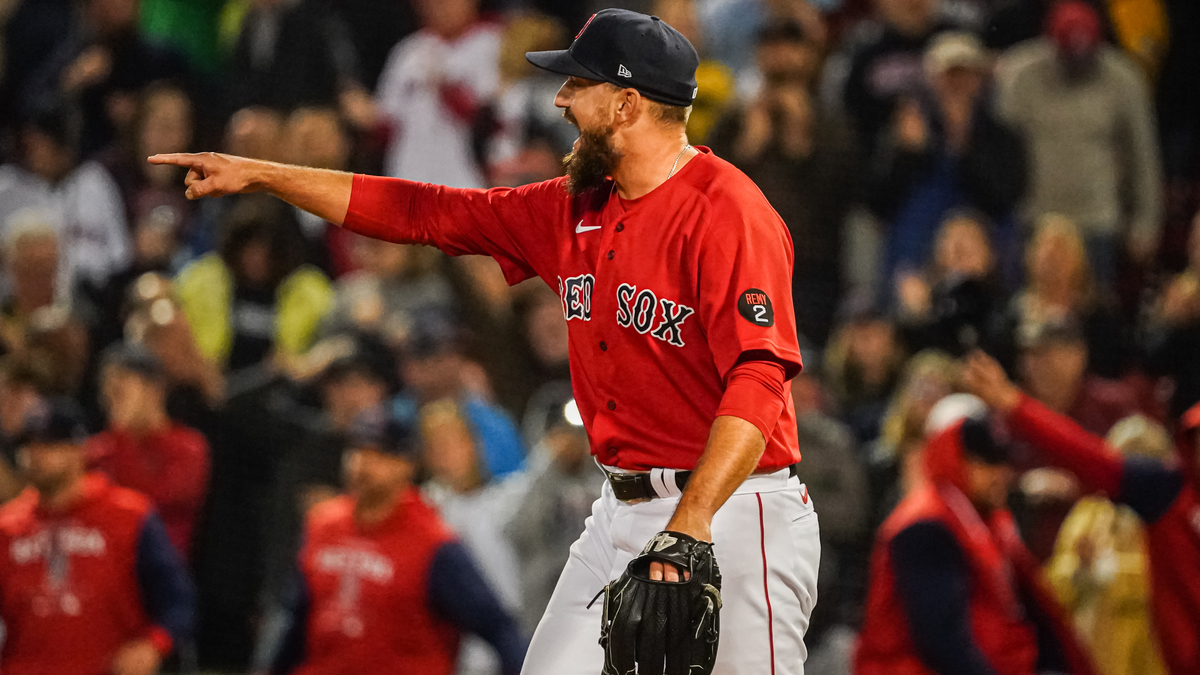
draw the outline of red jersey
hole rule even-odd
[[[144,610],[137,577],[138,541],[151,510],[149,500],[131,491],[114,486],[100,475],[85,477],[82,499],[66,511],[49,514],[40,509],[37,492],[30,489],[0,509],[0,616],[8,629],[0,661],[4,675],[108,675],[115,652],[126,642],[140,638],[154,638],[157,630]]]
[[[149,497],[162,520],[172,543],[183,559],[189,559],[195,525],[204,503],[209,477],[209,448],[204,436],[192,429],[179,425],[172,426],[140,438],[119,430],[104,431],[90,438],[86,448],[90,464],[112,478],[117,484],[137,491]]]
[[[892,543],[902,531],[919,523],[937,523],[951,534],[962,553],[970,574],[969,609],[970,633],[981,654],[998,675],[1035,675],[1039,648],[1034,625],[1026,619],[1021,597],[1035,604],[1048,622],[1072,674],[1092,675],[1095,670],[1064,618],[1034,558],[1021,541],[1010,513],[999,509],[984,519],[966,497],[967,475],[959,422],[934,436],[924,449],[923,468],[929,483],[905,497],[879,529],[872,555],[869,587],[854,668],[857,675],[934,675],[917,650],[893,568]]]
[[[510,285],[537,276],[558,291],[569,330],[571,378],[578,407],[589,434],[592,451],[602,463],[632,470],[655,468],[692,469],[703,452],[731,370],[742,361],[767,360],[779,363],[790,380],[801,368],[791,289],[793,244],[784,224],[751,179],[701,146],[699,154],[653,191],[637,200],[620,199],[611,180],[603,189],[571,197],[562,178],[516,188],[468,190],[356,174],[344,226],[358,233],[395,242],[434,245],[450,255],[483,254],[497,259]],[[794,408],[788,391],[782,414],[768,436],[759,470],[779,469],[799,461]]]
[[[307,524],[305,544],[300,554],[300,569],[310,598],[304,662],[294,675],[357,675],[363,673],[388,673],[398,675],[452,675],[459,647],[459,630],[431,610],[427,591],[432,561],[439,548],[454,537],[414,487],[404,494],[393,514],[373,527],[363,529],[353,521],[354,500],[343,496],[315,506]]]

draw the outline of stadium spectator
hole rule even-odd
[[[175,284],[182,308],[194,332],[198,347],[206,359],[232,371],[273,359],[283,365],[306,350],[315,338],[317,326],[330,306],[333,293],[326,276],[305,263],[304,241],[289,207],[268,197],[254,195],[240,200],[228,214],[223,227],[220,253],[209,253],[182,270]]]
[[[1034,445],[1043,462],[1072,471],[1087,491],[1098,491],[1115,503],[1129,505],[1146,524],[1146,550],[1150,565],[1152,619],[1167,671],[1173,675],[1193,674],[1200,665],[1200,590],[1196,570],[1200,568],[1200,534],[1196,529],[1197,487],[1200,483],[1200,464],[1197,453],[1200,425],[1200,408],[1192,407],[1180,421],[1175,461],[1165,463],[1130,457],[1124,458],[1113,452],[1101,438],[1086,432],[1070,420],[1042,406],[1015,387],[994,360],[983,354],[974,354],[967,365],[964,380],[967,387],[982,397],[996,413],[1004,418],[1015,437]]]
[[[328,336],[349,331],[369,332],[393,347],[401,347],[415,331],[416,325],[426,317],[453,316],[455,301],[449,282],[436,270],[440,254],[433,248],[393,244],[359,236],[352,241],[352,251],[359,269],[338,280],[332,308],[322,321],[321,334]]]
[[[4,238],[4,257],[7,292],[0,309],[0,334],[7,352],[22,352],[26,345],[29,326],[36,313],[52,307],[67,297],[60,270],[60,248],[58,235],[40,212],[26,211],[17,214]]]
[[[197,344],[192,329],[175,297],[171,280],[160,274],[151,272],[141,276],[129,287],[121,313],[122,320],[121,331],[128,341],[144,345],[161,361],[168,384],[167,408],[170,416],[184,424],[209,432],[212,425],[210,413],[222,404],[225,393],[225,382],[218,365],[204,358]]]
[[[1189,267],[1168,281],[1151,312],[1145,339],[1146,367],[1153,375],[1171,377],[1175,385],[1170,404],[1170,415],[1175,418],[1200,401],[1200,211],[1193,220],[1188,247]]]
[[[1039,220],[1024,253],[1026,274],[1024,287],[1011,299],[1000,342],[1006,343],[1005,351],[1016,349],[1022,331],[1047,322],[1074,322],[1080,325],[1087,343],[1089,358],[1087,365],[1089,372],[1111,379],[1121,378],[1130,367],[1133,354],[1132,341],[1129,336],[1129,327],[1112,308],[1109,298],[1095,283],[1084,240],[1075,224],[1069,219],[1059,215],[1048,215]]]
[[[114,144],[96,158],[109,172],[120,187],[125,208],[126,221],[132,228],[135,249],[139,246],[138,238],[149,235],[140,231],[143,226],[153,225],[152,231],[164,230],[170,236],[165,239],[172,244],[165,256],[169,262],[175,254],[174,242],[188,239],[194,207],[176,188],[183,175],[177,168],[151,165],[144,161],[144,157],[163,152],[185,152],[190,149],[195,122],[191,99],[181,87],[165,83],[156,83],[139,92],[138,107],[130,139]]]
[[[759,36],[757,58],[764,85],[756,98],[742,109],[735,109],[712,131],[712,149],[752,178],[787,225],[794,244],[793,294],[798,325],[802,334],[819,347],[827,342],[842,289],[843,223],[851,204],[857,171],[851,133],[846,121],[821,109],[813,93],[820,62],[820,47],[794,22],[768,25]]]
[[[132,253],[121,194],[111,175],[96,161],[81,161],[78,149],[77,116],[64,106],[40,111],[23,125],[20,137],[20,163],[0,166],[0,233],[11,229],[13,217],[20,211],[35,210],[58,231],[63,262],[61,292],[68,292],[77,279],[100,285],[112,274],[128,265]]]
[[[865,157],[873,157],[883,134],[895,118],[898,103],[906,96],[912,96],[921,90],[924,79],[923,55],[936,34],[955,27],[939,17],[939,0],[876,0],[877,19],[862,27],[846,47],[851,60],[843,94],[845,107],[852,119]]]
[[[1047,563],[1047,573],[1062,604],[1072,613],[1076,629],[1085,640],[1102,675],[1164,675],[1155,632],[1151,629],[1148,602],[1150,593],[1149,570],[1144,542],[1145,532],[1135,511],[1126,506],[1117,506],[1103,496],[1086,496],[1075,504],[1060,529],[1053,558]],[[1169,460],[1172,453],[1172,441],[1166,430],[1141,415],[1126,418],[1113,427],[1106,442],[1127,458],[1140,458],[1161,463]]]
[[[989,237],[987,221],[981,214],[966,211],[951,213],[941,225],[934,243],[934,251],[930,262],[922,273],[902,273],[897,280],[895,293],[898,307],[898,328],[909,354],[928,349],[937,349],[953,354],[998,340],[1003,327],[1004,296],[997,274],[997,265]]]
[[[1053,410],[1069,416],[1091,432],[1099,435],[1106,434],[1117,421],[1140,411],[1136,394],[1125,382],[1104,379],[1087,372],[1088,346],[1079,325],[1070,319],[1060,319],[1024,326],[1019,341],[1018,371],[1022,382],[1032,396]]]
[[[501,34],[499,27],[480,18],[477,0],[419,0],[415,6],[423,27],[399,43],[393,50],[381,75],[376,95],[380,115],[392,130],[385,161],[385,173],[390,176],[460,187],[487,187],[471,147],[471,130],[480,106],[494,96],[498,80],[498,62]]]
[[[419,331],[412,335],[402,354],[404,390],[393,400],[393,409],[398,419],[416,424],[424,405],[445,399],[454,403],[455,410],[469,421],[469,429],[482,461],[481,468],[489,478],[501,479],[524,468],[525,453],[520,433],[510,415],[491,400],[488,376],[481,366],[464,353],[463,336],[443,319],[423,321]]]
[[[1006,502],[1014,475],[1008,447],[993,435],[983,402],[973,397],[951,396],[932,410],[927,424],[930,438],[922,457],[926,484],[908,495],[880,528],[875,544],[863,627],[855,659],[855,671],[859,675],[919,673],[975,674],[1056,672],[1089,675],[1096,670],[1064,618],[1037,563],[1021,541]]]
[[[86,437],[82,416],[72,402],[57,400],[34,412],[27,421],[20,449],[31,486],[20,496],[0,509],[0,541],[6,554],[0,560],[0,616],[5,622],[7,638],[2,653],[5,671],[17,674],[53,672],[88,674],[153,675],[166,655],[189,644],[194,618],[194,590],[185,570],[149,500],[135,492],[112,485],[102,476],[86,472],[84,444]]]
[[[320,675],[347,671],[452,675],[461,635],[468,632],[486,640],[497,653],[502,675],[518,674],[526,647],[514,621],[496,598],[464,545],[460,544],[411,484],[416,470],[417,439],[412,431],[378,409],[356,421],[345,450],[348,494],[321,504],[308,517],[304,547],[299,556],[300,575],[290,627],[279,644],[271,672]]]
[[[905,357],[898,339],[895,325],[866,297],[852,296],[844,301],[838,328],[825,351],[824,368],[827,383],[841,418],[851,426],[859,443],[864,444],[880,436],[880,423],[904,366]]]
[[[86,449],[90,466],[109,476],[116,484],[139,492],[149,498],[162,519],[168,538],[183,559],[190,559],[194,532],[206,494],[209,472],[209,450],[207,441],[199,432],[176,423],[168,417],[166,379],[161,361],[144,347],[118,344],[106,351],[101,366],[101,395],[108,419],[108,429],[89,438]]]
[[[300,106],[339,107],[350,119],[369,123],[370,111],[369,97],[359,71],[358,56],[346,25],[328,3],[317,0],[252,0],[242,19],[226,77],[227,87],[225,94],[228,112],[251,106],[264,106],[287,111]]]
[[[924,87],[914,95],[901,97],[890,129],[881,140],[868,194],[879,216],[889,223],[883,276],[890,284],[898,274],[919,270],[930,257],[939,223],[954,209],[979,209],[991,219],[996,241],[1006,243],[1014,237],[1016,208],[1025,188],[1026,170],[1022,140],[992,115],[987,91],[989,60],[979,39],[967,32],[943,32],[931,41],[923,56]]]
[[[1029,154],[1032,179],[1023,212],[1029,222],[1051,212],[1065,215],[1082,228],[1091,262],[1101,288],[1112,288],[1120,255],[1125,251],[1139,266],[1148,263],[1157,250],[1162,222],[1162,172],[1150,99],[1144,76],[1124,54],[1102,41],[1102,27],[1096,12],[1081,0],[1063,0],[1054,6],[1047,18],[1045,36],[1007,51],[997,69],[997,109],[1001,117],[1023,138]]]
[[[591,513],[593,504],[601,495],[602,475],[591,460],[588,439],[569,389],[560,391],[547,413],[546,428],[538,444],[533,446],[528,473],[528,487],[519,498],[519,503],[505,528],[505,536],[510,540],[518,562],[521,580],[522,625],[527,633],[532,633],[546,608],[568,556],[570,547],[583,530],[584,521]]]
[[[419,428],[423,445],[423,464],[431,476],[423,489],[450,528],[458,534],[467,550],[478,563],[484,577],[507,612],[520,616],[522,608],[522,578],[515,548],[504,530],[517,509],[527,485],[524,474],[511,475],[501,480],[489,474],[467,418],[453,401],[441,400],[425,405],[421,411]],[[463,644],[457,674],[462,675],[500,675],[502,665],[479,639],[466,639]]]
[[[27,111],[40,109],[61,101],[68,101],[78,105],[82,114],[78,150],[81,157],[87,158],[130,132],[136,114],[139,91],[154,81],[186,77],[188,73],[184,60],[167,46],[147,41],[138,30],[139,1],[135,0],[85,0],[78,3],[78,10],[69,35],[30,80],[23,95]]]
[[[869,468],[871,525],[875,528],[884,521],[900,501],[924,485],[923,452],[927,440],[925,421],[933,407],[943,398],[954,393],[959,373],[958,365],[946,354],[938,351],[928,351],[917,354],[906,362],[902,378],[893,395],[881,424],[879,437],[870,445],[866,460]]]
[[[570,151],[576,136],[575,131],[551,102],[562,83],[562,78],[533,67],[525,58],[526,52],[561,48],[566,43],[566,32],[561,25],[548,17],[535,15],[515,17],[505,28],[499,48],[498,67],[500,81],[493,99],[484,103],[475,122],[472,142],[477,161],[483,165],[488,184],[494,186],[515,186],[556,177],[561,174],[561,157]]]

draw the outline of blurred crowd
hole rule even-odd
[[[806,369],[792,382],[806,482],[822,517],[820,599],[808,636],[810,674],[843,673],[862,618],[872,537],[896,504],[922,482],[926,416],[938,400],[961,389],[961,357],[977,348],[991,353],[1030,396],[1122,447],[1134,428],[1165,436],[1200,396],[1200,6],[1189,0],[207,0],[0,0],[0,500],[14,499],[24,487],[21,435],[30,411],[49,398],[72,397],[87,421],[87,465],[150,498],[197,588],[195,628],[179,667],[233,673],[266,668],[265,633],[285,602],[307,511],[342,490],[344,436],[363,413],[380,409],[420,434],[417,482],[464,544],[506,610],[531,633],[601,485],[570,390],[566,324],[557,294],[537,279],[508,288],[495,261],[367,240],[261,194],[188,203],[177,168],[146,164],[148,154],[204,150],[465,187],[513,186],[558,177],[575,133],[552,103],[561,78],[532,69],[524,52],[565,47],[594,10],[611,4],[656,14],[687,35],[702,56],[688,135],[749,174],[783,218],[795,243],[794,298]],[[1031,468],[1010,497],[1023,540],[1046,568],[1109,675],[1132,673],[1105,635],[1147,607],[1110,598],[1127,574],[1145,580],[1134,516],[1092,496],[1067,472]],[[466,641],[459,672],[498,673],[488,647]]]

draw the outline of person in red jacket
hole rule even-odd
[[[364,412],[352,426],[345,461],[349,494],[320,503],[309,513],[304,544],[299,555],[299,587],[294,597],[291,624],[277,644],[263,648],[274,653],[270,673],[298,675],[356,675],[373,672],[394,675],[451,675],[455,669],[462,631],[479,635],[496,650],[503,675],[518,675],[527,649],[514,618],[508,615],[466,551],[411,482],[416,467],[413,456],[418,448],[413,432],[379,408]]]
[[[7,631],[0,659],[4,675],[154,675],[165,656],[190,639],[194,618],[194,592],[185,570],[149,501],[140,494],[111,484],[103,475],[85,472],[83,416],[72,402],[56,399],[30,414],[18,448],[31,487],[0,509],[0,617]]]
[[[106,474],[117,484],[145,494],[155,506],[163,521],[172,544],[185,560],[190,557],[194,529],[206,496],[210,464],[209,449],[206,439],[199,432],[173,422],[167,414],[164,370],[158,358],[142,346],[119,344],[106,352],[101,369],[101,397],[109,422],[109,428],[91,438],[87,444],[88,459],[92,467]]]
[[[1014,436],[1034,446],[1044,462],[1073,472],[1087,491],[1099,492],[1115,503],[1128,505],[1144,520],[1150,569],[1152,619],[1167,670],[1173,675],[1194,675],[1200,672],[1200,498],[1200,459],[1196,456],[1200,438],[1200,403],[1190,408],[1181,419],[1177,444],[1178,462],[1170,465],[1142,458],[1120,456],[1099,437],[1086,432],[1073,421],[1046,408],[1013,385],[997,362],[979,351],[968,358],[963,383],[985,401],[998,414],[1004,416]]]
[[[1006,502],[1014,475],[1006,445],[996,439],[982,401],[960,393],[943,399],[929,415],[930,437],[923,454],[927,483],[906,496],[880,528],[873,553],[864,622],[855,657],[856,675],[1030,675],[1047,672],[1092,675],[1095,670],[1065,620],[1034,558],[1021,541]]]

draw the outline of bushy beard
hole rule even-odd
[[[623,154],[615,148],[612,141],[615,130],[610,126],[600,131],[580,130],[579,148],[565,156],[563,162],[567,176],[566,189],[570,195],[575,196],[602,187],[609,176],[613,174]]]

